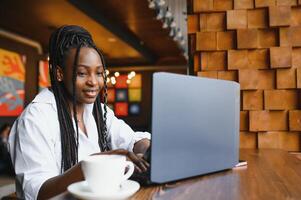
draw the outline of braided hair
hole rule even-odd
[[[62,172],[66,171],[78,162],[79,136],[76,103],[76,97],[75,93],[76,87],[75,83],[76,81],[77,63],[81,47],[86,47],[95,49],[99,55],[104,69],[104,82],[103,95],[99,94],[97,97],[93,107],[93,115],[97,126],[99,147],[101,151],[107,151],[111,148],[108,139],[107,128],[106,124],[107,118],[107,86],[106,79],[107,79],[105,71],[106,69],[103,55],[99,49],[96,46],[90,33],[82,27],[74,25],[70,25],[66,26],[62,26],[52,33],[49,43],[49,70],[51,82],[51,89],[54,95],[56,102],[59,123],[61,136],[61,147],[62,151],[61,168]],[[72,48],[76,49],[75,57],[73,65],[72,79],[73,91],[71,96],[67,93],[63,83],[58,81],[57,74],[59,67],[64,70],[66,57]],[[67,100],[71,98],[72,101],[73,117]],[[72,118],[75,120],[75,129],[73,125]],[[104,104],[103,110],[101,105],[102,99]]]

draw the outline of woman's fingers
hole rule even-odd
[[[148,170],[148,166],[146,165],[144,160],[142,158],[138,158],[140,157],[136,155],[132,152],[130,152],[129,151],[128,156],[141,171],[144,172]]]

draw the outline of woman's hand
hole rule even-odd
[[[139,173],[145,172],[148,170],[149,166],[149,165],[143,158],[143,154],[136,154],[127,150],[123,149],[118,149],[114,150],[92,154],[93,155],[123,155],[127,157],[127,160],[129,160],[133,162],[135,166],[135,171],[137,171]]]

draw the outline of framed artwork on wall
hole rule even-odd
[[[108,88],[107,92],[109,97],[107,98],[109,107],[114,110],[116,116],[121,117],[136,116],[140,114],[141,112],[142,90],[142,75],[132,72],[127,74],[123,74],[115,73],[112,77],[108,76],[107,82]]]
[[[49,87],[51,85],[49,73],[49,62],[44,60],[40,60],[39,63],[39,91],[43,89],[44,88]]]
[[[6,117],[9,116],[18,116],[22,112],[23,108],[24,99],[25,93],[24,89],[25,75],[25,65],[23,61],[27,60],[19,54],[8,50],[0,49],[0,107],[0,116]]]

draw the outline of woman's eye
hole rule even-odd
[[[83,72],[78,72],[77,75],[81,77],[85,76],[87,74]]]

